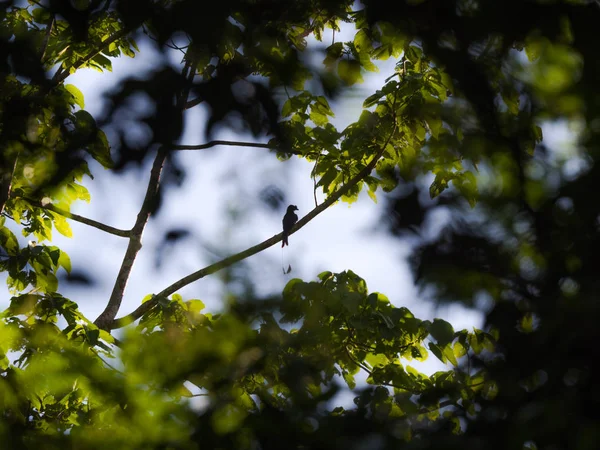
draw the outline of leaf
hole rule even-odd
[[[323,126],[327,124],[328,122],[327,116],[323,114],[317,109],[311,106],[310,120],[311,120],[318,126]]]
[[[442,121],[439,117],[431,116],[427,119],[427,123],[432,136],[434,139],[438,139],[439,134],[441,129],[442,129]]]
[[[372,48],[372,42],[367,33],[366,29],[360,29],[356,34],[353,41],[354,45],[359,53],[366,51],[370,51]]]
[[[171,392],[178,397],[186,397],[190,398],[194,396],[192,392],[183,384],[180,384]]]
[[[375,94],[373,94],[365,99],[363,103],[363,108],[368,108],[378,103],[379,101],[385,94],[383,91],[378,90]]]
[[[477,202],[479,193],[478,194],[477,181],[475,175],[469,171],[465,171],[455,176],[452,182],[455,186],[467,200],[472,208],[475,207]]]
[[[375,193],[375,190],[372,190],[370,186],[369,189],[368,188],[367,193],[371,199],[372,199],[374,203],[377,203],[377,197]],[[376,190],[376,187],[375,188]]]
[[[445,346],[449,343],[453,341],[454,337],[454,330],[451,324],[444,320],[440,319],[434,319],[433,323],[429,326],[428,330],[430,334],[437,342],[441,347]]]
[[[356,386],[355,377],[350,373],[346,371],[344,371],[342,375],[345,381],[350,389],[354,389]]]
[[[185,302],[186,308],[191,312],[195,314],[197,314],[205,308],[205,304],[200,300],[196,299],[192,299]]]
[[[66,86],[65,84],[65,89],[71,94],[75,102],[81,109],[85,109],[84,97],[81,91],[75,86],[71,84],[67,84]]]
[[[53,218],[53,222],[55,227],[57,231],[63,235],[63,236],[71,238],[73,236],[72,231],[70,226],[64,217],[57,214],[55,214]]]
[[[6,227],[0,224],[0,244],[6,251],[9,256],[17,256],[19,248],[18,242],[15,235]]]
[[[525,52],[530,62],[537,60],[540,56],[543,50],[546,45],[545,39],[538,37],[529,37],[526,41],[525,48]]]
[[[324,65],[329,67],[333,66],[338,59],[339,59],[342,54],[343,48],[343,42],[337,42],[329,46],[326,50],[326,57],[323,61]]]
[[[96,138],[90,145],[88,145],[87,149],[91,156],[105,168],[111,168],[114,164],[112,160],[110,150],[110,146],[107,139],[105,133],[98,128]]]
[[[100,330],[94,325],[90,323],[90,324],[87,325],[86,330],[86,335],[88,342],[91,346],[93,346],[97,345],[100,334]]]
[[[32,10],[32,15],[35,22],[43,24],[46,24],[50,22],[52,18],[50,11],[44,8],[36,8]]]
[[[343,82],[350,86],[363,81],[361,73],[361,65],[359,61],[353,60],[344,59],[339,62],[337,70],[339,76]]]
[[[387,366],[390,362],[388,358],[388,357],[383,354],[378,354],[368,353],[366,356],[365,361],[372,367],[380,367]]]
[[[427,345],[432,352],[442,363],[446,363],[447,359],[443,352],[439,346],[431,342]]]
[[[75,120],[75,124],[79,132],[81,132],[84,136],[88,136],[97,129],[96,121],[91,114],[84,110],[79,110],[74,113]]]
[[[96,65],[90,64],[94,69],[95,69],[101,72],[104,70],[111,71],[112,71],[112,64],[109,58],[101,54],[97,54],[92,60],[95,64]]]

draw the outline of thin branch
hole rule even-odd
[[[145,196],[134,226],[131,231],[128,245],[107,306],[94,322],[99,328],[109,330],[119,310],[130,275],[137,255],[142,247],[142,238],[145,227],[155,206],[160,187],[160,179],[163,167],[169,152],[167,147],[161,146],[158,151],[153,164]],[[191,82],[186,85],[190,86],[195,73],[192,62],[187,61],[181,73]],[[182,90],[177,103],[178,108],[182,111],[189,92],[189,86]]]
[[[130,30],[126,28],[116,32],[106,40],[100,43],[100,47],[94,50],[78,61],[74,63],[71,67],[67,69],[59,68],[55,74],[52,81],[55,85],[59,84],[67,78],[71,73],[71,69],[77,70],[83,65],[87,63],[99,54],[111,44],[129,34]]]
[[[197,98],[189,101],[185,103],[184,109],[189,109],[203,102],[203,98],[199,97]]]
[[[234,264],[274,245],[282,240],[283,233],[279,233],[263,242],[188,275],[172,284],[159,293],[154,296],[154,298],[142,304],[138,308],[128,315],[113,321],[109,329],[121,328],[138,319],[155,306],[160,298],[165,298],[186,286],[202,278]],[[379,151],[375,154],[370,162],[346,184],[340,188],[334,193],[300,220],[296,224],[288,234],[291,235],[302,228],[319,214],[325,210],[353,188],[359,182],[371,173],[376,164],[383,154],[388,143],[395,132],[396,128],[395,126],[391,134]]]
[[[6,202],[11,196],[12,182],[17,165],[18,153],[15,156],[13,161],[10,160],[10,156],[7,151],[2,162],[7,164],[0,174],[0,214],[3,214]],[[6,168],[12,166],[11,170],[6,170]]]
[[[49,39],[51,35],[55,22],[55,16],[53,15],[50,23],[47,27],[47,29],[42,44],[41,51],[40,60],[43,64],[45,57],[46,53],[49,42]]]
[[[237,141],[218,140],[214,140],[204,144],[190,145],[176,145],[170,146],[170,150],[199,150],[206,149],[221,145],[231,146],[260,148],[271,149],[275,150],[277,147],[273,145],[266,143],[243,142]]]
[[[57,213],[67,218],[87,225],[117,236],[124,237],[129,237],[132,232],[129,230],[122,230],[88,218],[75,214],[69,212],[63,209],[57,207],[51,204],[44,204],[40,201],[38,201],[25,197],[13,196],[13,198],[19,198],[28,202],[33,206]]]

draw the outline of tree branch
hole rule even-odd
[[[165,298],[186,286],[202,278],[234,264],[272,246],[281,241],[283,233],[279,233],[263,242],[188,275],[172,284],[159,293],[154,296],[154,298],[142,304],[138,308],[128,315],[113,321],[109,328],[112,329],[120,328],[127,325],[140,318],[157,304],[160,298]],[[385,143],[368,164],[345,185],[340,188],[323,202],[312,210],[300,220],[296,224],[288,234],[290,235],[296,232],[338,200],[349,191],[359,182],[370,174],[383,154],[388,143],[395,132],[395,127]]]
[[[276,147],[272,145],[263,143],[244,142],[234,141],[218,140],[214,140],[204,144],[192,145],[174,145],[169,148],[175,150],[199,150],[211,148],[220,145],[233,146],[263,148],[276,150]]]
[[[161,146],[155,158],[143,203],[138,214],[135,224],[131,231],[129,238],[130,240],[107,306],[94,322],[101,329],[110,330],[121,305],[127,283],[137,255],[142,246],[142,236],[146,225],[155,206],[160,186],[160,178],[169,150],[166,146]],[[182,74],[191,82],[195,74],[192,63],[188,61],[184,66]],[[182,111],[189,92],[189,87],[183,89],[177,103],[178,108]]]
[[[159,189],[160,177],[167,154],[167,150],[162,146],[158,151],[154,161],[144,200],[133,227],[129,236],[129,242],[107,306],[93,323],[102,329],[110,329],[108,326],[114,319],[120,307],[128,280],[136,258],[139,251],[142,247],[142,235],[155,203],[156,196]]]
[[[189,109],[201,103],[202,103],[203,99],[200,97],[197,98],[189,101],[184,105],[184,109]]]
[[[19,198],[28,202],[33,206],[54,212],[72,220],[76,221],[120,237],[129,237],[132,232],[129,230],[118,229],[100,222],[75,214],[74,214],[50,204],[44,205],[41,201],[37,201],[26,197],[13,196],[13,198]]]

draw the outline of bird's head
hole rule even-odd
[[[298,209],[296,205],[289,205],[287,209],[288,214],[290,212],[297,211]]]

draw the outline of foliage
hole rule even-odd
[[[593,195],[600,101],[595,86],[600,70],[593,39],[600,10],[591,2],[497,2],[432,0],[407,2],[320,0],[288,2],[236,0],[212,4],[210,14],[200,2],[168,0],[91,1],[85,2],[5,2],[0,8],[0,212],[0,266],[6,274],[11,301],[0,319],[0,435],[11,448],[262,448],[482,448],[592,447],[597,437],[595,367],[581,344],[596,341],[597,203]],[[295,231],[338,200],[354,202],[363,188],[373,200],[386,193],[396,235],[420,229],[430,209],[445,208],[454,214],[452,222],[436,239],[421,240],[413,256],[414,273],[438,301],[461,301],[472,305],[483,294],[492,300],[485,330],[456,330],[445,320],[421,321],[377,292],[369,292],[365,281],[352,271],[320,274],[317,281],[291,280],[279,297],[258,302],[239,298],[220,314],[207,313],[201,300],[182,298],[176,290],[274,244],[280,235],[183,278],[160,293],[147,295],[137,310],[116,319],[146,223],[160,204],[162,167],[173,168],[185,111],[198,105],[208,106],[207,138],[220,126],[237,126],[269,139],[268,145],[282,160],[294,154],[314,163],[315,189],[321,189],[327,199],[298,223]],[[53,229],[70,238],[69,218],[130,240],[104,313],[92,322],[58,291],[57,271],[71,271],[69,256],[51,243]],[[132,230],[121,230],[69,213],[74,200],[91,201],[84,183],[90,157],[114,171],[149,158],[155,158],[146,196]],[[148,79],[128,78],[110,93],[111,107],[101,118],[86,113],[82,92],[65,81],[78,69],[111,70],[111,57],[135,56],[139,39],[150,39],[164,56]],[[580,124],[588,172],[572,175],[542,147],[542,122],[559,119]],[[335,112],[331,100],[361,82],[365,73],[378,71],[377,61],[392,58],[397,62],[382,86],[365,99],[358,119],[340,131],[329,122]],[[148,142],[129,144],[117,114],[140,92],[155,106],[137,120],[153,132]],[[427,376],[409,365],[432,355],[447,365],[445,370]],[[352,41],[335,41],[342,22],[355,27]],[[334,42],[318,51],[306,43],[309,36],[322,43],[331,33]],[[335,405],[342,391],[354,396],[353,409]],[[174,52],[182,52],[180,73],[166,63]],[[423,206],[417,195],[426,178],[430,206]],[[23,248],[11,229],[36,238]],[[102,127],[121,131],[110,147]],[[110,331],[132,323],[118,341]],[[321,65],[310,64],[311,52],[321,52]],[[560,414],[565,403],[573,414]],[[275,94],[287,97],[280,105]]]

